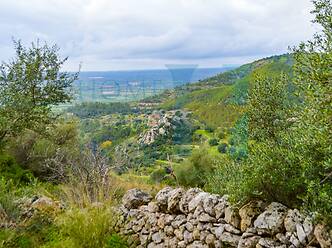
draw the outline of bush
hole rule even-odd
[[[218,138],[221,139],[227,138],[226,137],[226,132],[224,131],[220,131],[218,134]]]
[[[17,164],[13,157],[10,156],[6,154],[1,154],[0,152],[0,173],[1,177],[5,178],[5,180],[13,180],[13,182],[20,184],[29,182],[29,181],[32,176],[28,171],[23,169],[22,167]]]
[[[178,183],[185,186],[198,187],[203,187],[209,174],[213,171],[214,167],[214,160],[208,152],[207,148],[202,148],[198,150],[194,150],[190,158],[185,161],[179,165],[175,167],[175,174],[177,178]]]
[[[150,178],[151,180],[156,183],[159,183],[163,181],[166,175],[166,170],[164,168],[160,168],[155,170],[151,173]]]
[[[223,143],[218,146],[218,151],[221,153],[226,153],[227,152],[228,144],[227,143]]]
[[[215,138],[213,138],[209,140],[209,145],[212,146],[217,146],[218,144],[218,140]]]
[[[68,211],[58,218],[56,224],[59,228],[60,235],[62,240],[69,240],[72,244],[74,248],[79,247],[85,248],[106,247],[127,247],[125,240],[116,234],[114,230],[115,224],[117,220],[115,213],[111,209],[110,207],[94,207],[96,208],[80,209],[73,209]]]
[[[52,171],[45,167],[46,161],[53,158],[57,153],[61,152],[63,156],[63,161],[72,157],[78,156],[79,145],[78,144],[78,134],[77,123],[74,121],[59,121],[59,122],[48,127],[47,132],[40,134],[30,130],[26,130],[21,136],[9,141],[7,152],[12,155],[19,164],[24,168],[29,171],[35,176],[42,180],[48,180],[53,177]]]

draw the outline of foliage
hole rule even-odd
[[[26,170],[25,170],[19,165],[17,163],[14,158],[7,154],[0,153],[0,174],[4,179],[9,181],[11,180],[15,183],[25,183],[29,182],[31,177],[30,173]]]
[[[44,129],[45,125],[53,121],[51,107],[69,101],[71,98],[70,88],[77,77],[77,74],[71,74],[59,71],[68,58],[61,59],[58,53],[59,49],[56,45],[52,46],[45,45],[41,46],[33,43],[31,48],[24,47],[20,41],[14,41],[16,56],[13,60],[7,63],[3,63],[0,68],[0,143],[9,136],[15,136],[19,134],[26,128],[40,131]]]
[[[106,140],[108,141],[105,141],[100,145],[101,149],[107,149],[111,147],[113,143],[111,140]]]
[[[214,138],[213,138],[209,140],[209,145],[212,146],[217,146],[218,144],[218,139]]]
[[[132,107],[131,107],[129,103],[113,102],[108,103],[96,102],[84,102],[67,108],[66,112],[72,113],[80,118],[86,118],[97,117],[118,113],[127,114],[134,113],[138,112],[138,110]]]
[[[73,248],[80,247],[84,248],[107,247],[127,247],[126,241],[116,234],[114,230],[115,224],[117,220],[115,214],[110,207],[91,207],[93,208],[79,209],[73,209],[68,211],[57,219],[56,224],[59,226],[61,239],[65,240],[69,240]]]
[[[277,135],[280,131],[285,129],[287,124],[288,115],[287,113],[289,108],[288,101],[288,79],[286,75],[282,74],[276,77],[271,77],[264,75],[256,74],[253,86],[249,95],[248,118],[249,116],[249,132],[253,140],[262,141],[269,139],[277,140]]]
[[[107,159],[101,155],[100,151],[95,151],[88,149],[83,150],[79,157],[63,160],[63,156],[61,153],[57,153],[55,157],[47,161],[47,167],[53,172],[52,175],[62,183],[61,188],[63,192],[62,198],[70,205],[77,206],[82,208],[90,205],[96,202],[103,202],[111,200],[113,191],[111,178],[110,175],[110,167]]]
[[[218,147],[218,151],[221,153],[226,153],[227,152],[228,144],[226,143],[221,143]]]
[[[7,146],[7,150],[23,168],[28,170],[41,179],[46,180],[54,179],[51,170],[46,165],[46,161],[53,158],[57,153],[61,153],[63,156],[63,161],[72,157],[78,156],[78,150],[79,146],[77,126],[76,121],[70,120],[59,120],[58,122],[48,127],[42,135],[30,130],[26,130],[20,137],[10,139]]]
[[[215,163],[214,159],[209,153],[207,148],[204,147],[197,150],[194,150],[192,154],[189,158],[179,165],[174,168],[178,183],[185,186],[199,187],[203,187],[206,182],[207,178],[214,169]]]
[[[331,144],[332,136],[332,103],[331,99],[332,85],[332,4],[331,0],[320,0],[318,1],[313,1],[315,8],[312,12],[315,16],[314,22],[322,27],[322,32],[315,35],[313,40],[305,43],[301,43],[294,51],[295,64],[294,69],[295,78],[294,82],[298,89],[298,94],[302,97],[303,102],[295,112],[298,119],[294,126],[294,132],[289,138],[297,154],[304,178],[303,182],[306,187],[306,193],[302,197],[307,208],[311,210],[320,212],[322,216],[329,219],[332,224],[332,148]]]
[[[289,84],[285,74],[267,76],[263,70],[255,76],[255,81],[249,93],[248,113],[249,131],[249,157],[242,162],[230,161],[226,164],[220,164],[211,177],[208,186],[210,190],[218,192],[230,192],[233,200],[237,202],[245,202],[253,198],[259,198],[270,201],[277,201],[291,207],[300,207],[318,213],[323,220],[332,224],[332,201],[332,169],[331,164],[332,150],[331,146],[332,134],[331,118],[332,114],[331,96],[332,74],[332,5],[330,0],[314,1],[315,8],[313,12],[316,16],[314,21],[322,26],[322,32],[315,35],[313,41],[309,41],[294,49],[294,61],[293,86]]]

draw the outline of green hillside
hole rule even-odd
[[[264,73],[271,76],[282,72],[291,75],[292,57],[288,55],[275,56],[259,60],[252,63],[246,64],[236,69],[219,74],[213,77],[197,83],[180,87],[172,91],[168,91],[158,99],[163,99],[160,104],[160,108],[170,110],[184,108],[192,111],[195,116],[212,128],[223,127],[231,127],[244,111],[249,87],[255,73]]]

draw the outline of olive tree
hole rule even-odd
[[[24,47],[21,41],[14,41],[15,57],[9,62],[3,62],[0,66],[0,145],[8,136],[15,136],[25,129],[42,130],[44,126],[53,120],[52,107],[72,100],[72,94],[71,90],[73,82],[77,79],[79,73],[70,73],[61,71],[62,67],[68,58],[61,58],[59,54],[59,48],[55,45],[50,46],[46,44],[32,43],[31,47]]]

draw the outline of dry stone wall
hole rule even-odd
[[[238,209],[229,203],[226,196],[221,196],[204,192],[197,188],[187,189],[167,187],[158,192],[154,200],[149,194],[137,189],[129,190],[123,198],[123,205],[119,208],[120,216],[119,225],[121,233],[129,235],[138,241],[138,247],[146,247],[150,248],[157,247],[183,247],[198,248],[209,247],[268,248],[277,247],[281,248],[312,247],[332,247],[332,232],[322,225],[314,226],[310,217],[303,216],[297,209],[290,209],[279,203],[274,202],[268,205],[261,201],[251,202]]]

